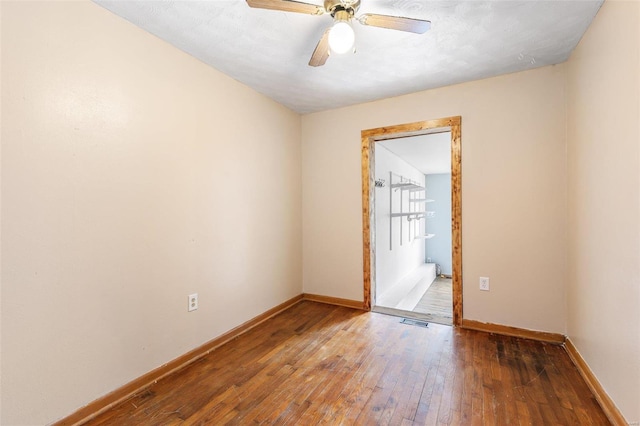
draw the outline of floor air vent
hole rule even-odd
[[[404,318],[399,322],[406,324],[422,327],[428,327],[428,323],[423,321],[408,318]]]

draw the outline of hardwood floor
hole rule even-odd
[[[447,325],[453,324],[452,279],[450,278],[437,277],[427,290],[413,310],[416,313],[424,314],[427,320]]]
[[[400,318],[306,301],[298,304],[214,351],[209,355],[90,421],[88,425],[188,425],[257,424],[458,425],[605,425],[609,423],[562,347],[554,345],[434,324],[425,328],[400,323]]]

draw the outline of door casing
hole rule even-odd
[[[378,141],[451,131],[451,177],[452,217],[452,270],[453,326],[462,326],[463,307],[462,302],[462,250],[461,227],[461,116],[450,117],[365,130],[361,131],[362,143],[362,194],[363,244],[364,310],[372,310],[375,294],[375,211],[374,172],[375,146]]]

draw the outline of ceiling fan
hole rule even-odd
[[[316,67],[324,65],[331,52],[342,54],[353,50],[355,38],[350,22],[354,19],[360,24],[421,34],[429,30],[431,25],[430,21],[403,17],[374,14],[364,14],[356,18],[354,17],[360,6],[362,0],[324,0],[324,7],[293,0],[245,0],[250,7],[317,15],[330,14],[334,20],[334,24],[324,32],[314,51],[308,65]]]

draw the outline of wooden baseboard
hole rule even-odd
[[[304,299],[302,294],[292,298],[277,306],[261,314],[216,338],[153,370],[115,390],[99,398],[64,418],[54,423],[53,426],[79,425],[93,418],[158,381],[190,364],[208,354],[213,350],[253,328],[272,317],[298,303]]]
[[[606,392],[592,371],[571,340],[568,336],[565,341],[564,347],[569,356],[593,394],[606,415],[614,426],[624,426],[628,425],[624,417],[615,404]]]
[[[607,417],[614,426],[624,426],[628,425],[624,417],[595,376],[570,339],[562,334],[536,331],[507,326],[481,322],[472,320],[463,319],[462,324],[462,328],[530,339],[556,344],[561,344],[568,354],[571,360],[578,370],[580,374],[598,402]]]
[[[565,342],[565,336],[561,334],[548,332],[537,331],[502,325],[489,323],[485,323],[473,320],[464,319],[463,318],[461,328],[480,331],[516,337],[523,338],[561,345]]]
[[[128,398],[169,375],[183,368],[224,344],[303,300],[312,301],[358,309],[364,309],[364,302],[304,293],[290,299],[244,323],[222,335],[183,355],[153,370],[79,409],[65,418],[53,423],[53,426],[79,425],[95,417]],[[556,344],[562,344],[576,367],[605,413],[614,426],[623,426],[628,424],[621,413],[597,379],[570,339],[561,334],[529,330],[508,326],[463,319],[461,328],[467,329],[536,340]]]
[[[341,306],[363,310],[365,310],[364,306],[364,302],[347,299],[336,298],[334,297],[303,293],[302,295],[302,299],[312,301],[328,304]]]

